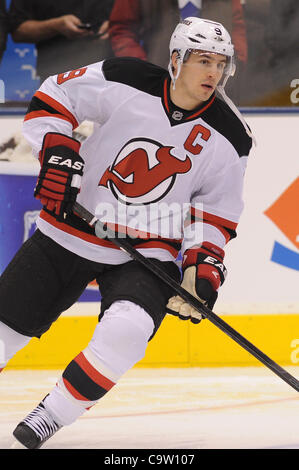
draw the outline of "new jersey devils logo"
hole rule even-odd
[[[99,186],[103,186],[109,188],[117,199],[127,204],[148,204],[156,201],[162,198],[170,191],[175,181],[177,174],[187,173],[191,168],[192,164],[190,158],[186,157],[183,161],[179,159],[171,153],[173,147],[162,146],[160,143],[152,140],[139,138],[131,140],[121,149],[112,165],[108,168],[100,179]]]

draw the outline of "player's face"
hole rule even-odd
[[[181,105],[181,107],[187,109],[192,109],[209,99],[222,77],[227,59],[224,55],[200,51],[196,51],[191,53],[187,61],[182,64],[180,75],[176,83],[177,97],[179,96]],[[174,65],[175,69],[177,66],[173,56]],[[182,105],[183,100],[185,104],[183,107]]]

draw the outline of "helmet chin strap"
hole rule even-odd
[[[181,59],[178,59],[177,62],[177,72],[175,76],[172,69],[172,65],[171,60],[168,67],[168,70],[171,78],[173,89],[174,91],[175,89],[176,80],[177,80],[179,76],[181,71],[182,63]]]

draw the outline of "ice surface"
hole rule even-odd
[[[73,424],[62,429],[45,444],[42,449],[239,449],[299,449],[299,394],[265,367],[247,368],[236,368],[141,369],[134,369],[128,372],[112,390],[95,406]],[[51,370],[5,370],[0,375],[0,449],[11,449],[15,444],[12,432],[19,421],[28,414],[54,386],[61,371]],[[299,366],[286,368],[293,375],[299,378]]]

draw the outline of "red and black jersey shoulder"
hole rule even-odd
[[[203,120],[226,138],[234,147],[240,157],[244,156],[248,156],[252,145],[252,138],[247,134],[242,122],[229,106],[220,98],[216,97],[212,105],[205,110],[200,116]]]
[[[137,58],[127,57],[122,58],[112,58],[106,59],[103,63],[102,69],[104,76],[107,81],[113,81],[127,85],[154,96],[161,97],[163,92],[163,84],[166,77],[168,77],[168,72],[164,69],[156,65]]]

